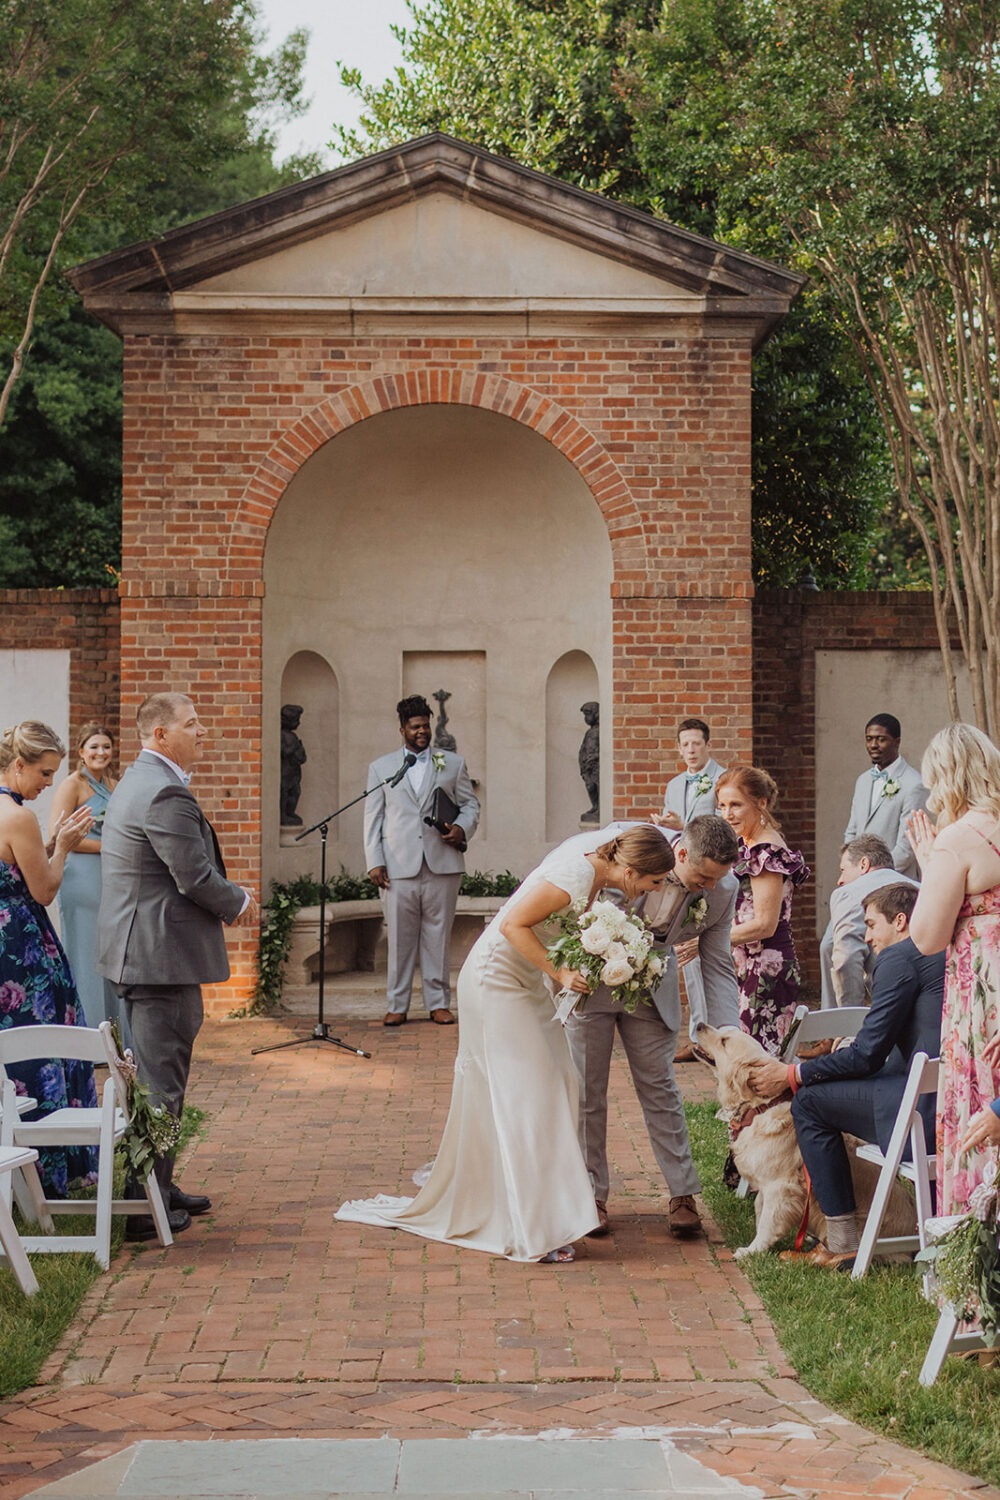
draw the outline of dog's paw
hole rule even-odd
[[[757,1253],[752,1245],[745,1245],[734,1250],[734,1259],[741,1260],[753,1254]]]

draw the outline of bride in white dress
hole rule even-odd
[[[599,1223],[592,1188],[578,1142],[578,1083],[564,1029],[555,1016],[552,994],[561,988],[587,993],[587,983],[576,970],[555,968],[547,956],[545,923],[577,902],[590,904],[603,888],[618,890],[630,899],[661,886],[674,862],[673,849],[661,832],[652,825],[613,826],[572,838],[550,853],[524,881],[478,940],[463,967],[458,984],[460,1031],[450,1111],[431,1174],[415,1199],[383,1196],[344,1203],[335,1218],[386,1226],[523,1262],[573,1259],[572,1244]]]

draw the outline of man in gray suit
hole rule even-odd
[[[600,1225],[595,1235],[608,1233],[607,1094],[611,1056],[616,1032],[620,1034],[656,1161],[669,1187],[668,1225],[676,1236],[696,1234],[702,1226],[693,1197],[701,1187],[691,1153],[682,1101],[674,1076],[673,1063],[681,1017],[675,944],[697,938],[709,1021],[714,1026],[739,1025],[739,1000],[729,936],[739,886],[730,869],[738,856],[737,836],[722,818],[706,814],[689,823],[675,844],[676,864],[662,890],[651,893],[635,904],[667,950],[666,969],[651,1006],[641,1004],[633,1014],[626,1013],[605,987],[599,987],[571,1017],[566,1032],[581,1081],[580,1142],[593,1184]]]
[[[889,885],[918,883],[896,872],[888,845],[874,834],[862,834],[841,850],[839,881],[830,898],[830,921],[820,943],[821,979],[821,1008],[867,1004],[874,953],[866,940],[865,903],[873,892]]]
[[[369,876],[382,893],[388,940],[387,1009],[382,1025],[393,1028],[406,1022],[417,958],[419,952],[424,1001],[432,1022],[452,1025],[449,948],[464,860],[463,853],[478,824],[479,807],[463,757],[448,751],[431,751],[430,707],[422,697],[408,697],[396,705],[403,747],[371,763],[368,775],[369,794],[365,803],[364,844]],[[425,823],[439,788],[459,810],[443,833]]]
[[[257,904],[249,891],[228,881],[215,833],[187,785],[206,733],[190,697],[165,691],[149,696],[138,709],[137,722],[142,751],[113,792],[105,817],[102,838],[102,889],[96,955],[98,972],[114,983],[123,995],[140,1082],[149,1089],[152,1101],[181,1117],[194,1041],[203,1020],[201,983],[226,980],[230,973],[222,924],[249,924],[257,918]],[[207,1197],[186,1194],[172,1181],[173,1155],[161,1156],[155,1170],[174,1233],[189,1226],[191,1217],[212,1207]],[[157,1235],[151,1217],[130,1217],[125,1237],[144,1241]]]
[[[847,844],[862,833],[877,834],[890,848],[895,870],[915,878],[919,875],[917,861],[906,837],[906,824],[911,813],[927,804],[928,791],[921,782],[919,773],[900,756],[901,727],[897,717],[882,712],[869,720],[865,728],[865,743],[872,766],[858,778],[843,842]]]
[[[667,782],[662,813],[652,815],[652,822],[678,832],[694,817],[716,813],[715,784],[724,768],[711,757],[709,725],[699,718],[692,717],[681,720],[677,735],[678,749],[687,769]]]

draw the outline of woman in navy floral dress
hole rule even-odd
[[[33,800],[50,785],[65,751],[54,731],[36,721],[26,721],[0,735],[0,1029],[37,1024],[84,1025],[70,968],[45,909],[58,892],[66,856],[85,837],[93,818],[87,807],[59,823],[48,853],[36,817],[22,804]],[[92,1066],[88,1063],[44,1060],[8,1066],[19,1095],[31,1095],[39,1104],[25,1119],[37,1119],[54,1110],[73,1105],[97,1105]],[[70,1182],[93,1174],[97,1154],[90,1148],[42,1150],[39,1165],[47,1196],[66,1197]]]
[[[777,1053],[791,1022],[800,991],[801,979],[791,929],[792,890],[808,879],[809,871],[800,852],[789,848],[772,813],[779,791],[768,773],[754,766],[736,764],[724,771],[715,785],[718,810],[738,834],[740,854],[734,869],[740,885],[731,936],[734,961],[741,1000],[740,1018],[742,1027],[772,1053]]]

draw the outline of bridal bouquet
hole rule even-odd
[[[996,1340],[1000,1329],[1000,1210],[1000,1173],[999,1169],[993,1183],[981,1183],[970,1193],[968,1213],[960,1217],[927,1221],[934,1242],[915,1257],[918,1262],[930,1264],[942,1298],[964,1322],[978,1320],[987,1339]]]
[[[591,993],[601,984],[606,985],[627,1012],[634,1012],[640,1002],[650,1003],[653,989],[664,971],[664,960],[653,950],[653,933],[640,916],[625,912],[613,902],[597,900],[588,910],[576,905],[559,920],[560,937],[547,948],[548,957],[557,968],[568,967],[579,971],[586,979]],[[586,997],[574,991],[562,990],[557,997],[557,1017],[564,1023]]]

